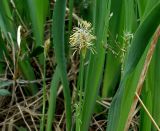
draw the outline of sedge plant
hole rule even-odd
[[[154,51],[150,51],[156,30],[160,23],[160,17],[159,13],[160,7],[160,0],[154,0],[67,0],[25,0],[20,2],[19,0],[1,0],[0,9],[0,96],[10,95],[18,97],[13,99],[11,105],[15,103],[19,110],[22,105],[16,102],[26,103],[31,101],[22,100],[20,94],[24,97],[30,97],[34,100],[39,100],[38,109],[34,110],[37,115],[41,110],[41,116],[31,117],[32,121],[27,122],[31,119],[22,113],[27,110],[22,110],[20,118],[24,121],[23,127],[19,127],[19,121],[9,120],[9,116],[5,116],[5,123],[9,124],[9,128],[13,128],[14,124],[16,129],[32,130],[45,130],[49,131],[61,128],[68,131],[74,130],[79,131],[98,130],[117,131],[131,130],[152,131],[159,130],[160,122],[160,106],[159,101],[160,87],[159,78],[160,66],[159,57],[160,53],[159,38],[157,38]],[[62,87],[64,93],[57,93],[59,87]],[[140,82],[142,82],[141,87],[141,91],[137,91]],[[64,107],[56,106],[63,101]],[[66,114],[61,116],[61,121],[57,115],[57,114]],[[37,99],[37,91],[42,97]],[[144,66],[147,60],[149,63],[146,68]],[[6,108],[3,112],[6,110],[11,113],[13,111]],[[7,129],[7,125],[5,124],[2,128]],[[148,58],[148,52],[152,52]],[[141,75],[145,69],[145,75]],[[33,122],[34,126],[28,125]],[[27,111],[31,109],[28,105]],[[76,90],[76,96],[73,95]],[[32,113],[24,112],[30,115]],[[3,106],[0,106],[3,111]]]

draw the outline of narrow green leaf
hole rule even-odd
[[[72,29],[72,25],[73,19],[72,20],[73,10],[74,0],[69,0],[69,19],[68,30],[67,37],[67,41],[65,45],[65,50],[67,58],[69,55],[69,48],[70,50],[69,45],[70,45],[69,42],[69,38],[71,34]]]
[[[10,8],[9,1],[5,0],[1,0],[0,9],[0,27],[4,33],[7,39],[8,35],[8,32],[10,32],[13,38],[16,38],[16,32],[13,18],[12,17],[11,11]]]
[[[27,128],[25,128],[21,126],[19,127],[15,126],[18,131],[27,131]]]
[[[148,14],[154,7],[159,1],[160,0],[149,0],[146,2],[145,0],[144,2],[146,6],[143,17],[144,20],[145,18]]]
[[[117,84],[118,80],[120,79],[121,67],[121,62],[120,53],[117,57],[111,50],[107,49],[106,63],[104,75],[103,87],[102,92],[102,96],[105,97],[111,97],[113,94],[114,89]],[[122,45],[122,40],[118,43],[118,40],[121,39],[122,39],[123,33],[124,28],[123,15],[124,15],[122,11],[123,11],[123,3],[122,5],[123,0],[112,0],[111,5],[111,12],[113,15],[110,20],[109,25],[109,39],[107,44],[111,47],[114,52],[118,52],[121,51],[117,48],[115,48],[117,43],[121,45],[117,45],[121,47]],[[121,21],[119,22],[117,24],[117,21]],[[118,38],[117,36],[118,34]],[[113,66],[110,66],[111,65]]]
[[[158,120],[154,118],[158,118],[156,114],[157,114],[157,111],[154,111],[153,113],[153,107],[156,108],[158,108],[159,104],[156,103],[159,102],[159,99],[156,98],[159,91],[156,89],[159,89],[159,83],[158,79],[159,79],[158,73],[159,67],[160,69],[157,59],[159,52],[160,46],[158,42],[156,46],[155,52],[148,70],[146,79],[144,89],[142,91],[142,100],[150,113],[151,113],[153,118],[158,122]],[[147,131],[156,130],[155,128],[152,124],[151,120],[143,108],[141,109],[140,120],[140,131]],[[152,114],[156,113],[155,114],[155,115]],[[151,128],[152,126],[152,130]]]
[[[55,116],[56,102],[57,90],[59,82],[60,81],[58,68],[56,68],[55,72],[52,78],[50,90],[50,91],[49,106],[47,116],[47,127],[46,131],[51,131],[52,129],[52,124]]]
[[[68,25],[69,29],[69,35],[70,35],[72,28],[72,18],[73,8],[74,0],[69,0],[69,27]]]
[[[144,50],[145,49],[147,45],[146,43],[148,43],[155,30],[159,24],[160,16],[159,18],[159,13],[158,11],[160,7],[160,2],[158,2],[156,7],[154,8],[153,9],[150,13],[146,18],[144,21],[137,30],[134,37],[132,42],[131,45],[128,50],[127,55],[125,62],[124,76],[128,73],[132,71],[133,71],[133,70],[136,66],[136,65],[140,59],[141,55],[143,54]],[[156,21],[153,19],[157,19]],[[141,44],[138,43],[140,42]],[[138,51],[137,49],[138,47]],[[148,28],[149,27],[151,28]]]
[[[46,17],[48,11],[49,1],[47,0],[43,1],[45,0],[27,0],[28,4],[29,11],[28,9],[31,18],[33,31],[36,41],[36,46],[41,46],[43,45],[44,31],[44,25]]]
[[[69,87],[69,83],[67,77],[66,64],[64,46],[64,26],[65,16],[66,0],[57,0],[55,4],[54,10],[53,13],[53,29],[52,27],[53,35],[53,42],[55,50],[55,54],[58,68],[59,68],[59,74],[62,84],[63,84],[63,88],[65,100],[66,118],[66,122],[67,130],[70,131],[71,129],[72,118],[71,117],[71,99]]]
[[[13,83],[13,81],[0,81],[0,88],[1,88],[12,85]]]
[[[30,55],[30,57],[36,57],[41,54],[43,53],[44,49],[42,46],[37,46],[39,47],[34,48]]]
[[[145,12],[146,6],[149,2],[151,0],[136,0],[138,5],[138,9],[139,15],[142,20],[143,17]]]
[[[153,110],[153,114],[152,112],[153,117],[160,128],[160,116],[157,114],[160,114],[160,104],[157,103],[160,103],[159,94],[160,96],[160,87],[159,89],[160,83],[160,61],[158,61],[160,54],[160,38],[159,41],[157,44],[155,55],[155,61],[154,65],[155,65],[154,69],[154,73],[155,77],[154,78],[156,79],[153,79],[154,83],[153,95],[153,99],[152,103],[154,104],[152,106]],[[152,124],[152,130],[155,131],[157,130]]]
[[[160,1],[159,3],[158,1],[157,6],[155,6],[146,18],[137,30],[135,34],[130,47],[128,51],[127,56],[125,60],[124,73],[121,80],[120,84],[119,89],[116,94],[112,102],[111,107],[109,113],[109,123],[107,129],[107,131],[123,131],[128,117],[128,114],[130,110],[133,100],[135,93],[136,88],[139,77],[138,76],[140,75],[138,71],[136,72],[134,72],[136,66],[140,71],[142,68],[140,64],[139,67],[137,65],[147,45],[153,34],[160,22],[159,12],[160,8]],[[156,22],[155,20],[156,18]]]
[[[88,68],[87,77],[86,81],[87,81],[85,89],[84,102],[83,106],[82,107],[82,120],[81,130],[83,131],[87,131],[89,126],[90,119],[93,112],[95,103],[98,93],[100,85],[100,83],[102,79],[103,66],[104,66],[105,53],[104,44],[105,44],[107,39],[106,39],[108,28],[109,23],[110,7],[111,1],[105,0],[103,1],[95,1],[96,3],[96,18],[94,23],[95,23],[96,39],[95,48],[97,53],[95,54],[91,54]]]
[[[9,54],[7,50],[6,49],[4,41],[3,42],[2,37],[0,34],[0,73],[1,75],[4,74],[5,70],[6,63],[5,62],[4,55],[9,59],[9,55],[7,54]],[[1,32],[0,31],[0,33],[1,33]],[[10,61],[11,60],[9,60],[9,61]]]
[[[9,90],[4,89],[0,89],[0,96],[4,96],[12,94],[8,91]]]
[[[152,96],[153,96],[152,91],[153,85],[152,85],[153,83],[152,78],[149,76],[153,76],[152,72],[153,72],[153,67],[152,70],[150,69],[148,71],[148,76],[147,76],[145,84],[142,91],[142,100],[145,105],[150,113],[152,113],[152,99],[153,101]],[[141,108],[140,115],[140,131],[151,131],[151,126],[152,124],[150,119],[143,108]],[[151,67],[151,65],[153,65],[151,62],[150,66]]]
[[[28,60],[23,60],[19,59],[19,63],[17,64],[19,64],[19,68],[20,68],[23,75],[25,79],[30,80],[35,80],[36,79],[35,76],[34,71]],[[29,92],[28,96],[29,95],[33,94],[31,95],[33,95],[37,93],[38,92],[38,88],[36,84],[29,84],[29,87],[24,89],[29,91],[26,92],[30,91]]]

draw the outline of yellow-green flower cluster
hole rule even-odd
[[[74,27],[73,29],[73,33],[70,37],[70,41],[71,47],[75,50],[73,54],[74,56],[75,52],[77,52],[78,50],[79,54],[82,53],[82,55],[85,59],[85,56],[87,49],[91,50],[92,53],[95,53],[95,49],[93,47],[93,40],[97,39],[96,38],[93,34],[92,36],[92,32],[91,23],[90,23],[86,21],[80,21],[82,22],[78,22],[78,27]]]

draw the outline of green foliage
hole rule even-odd
[[[0,96],[4,96],[12,94],[8,91],[9,90],[4,89],[0,89]]]
[[[119,51],[119,49],[118,48],[114,48],[116,45],[122,47],[122,42],[119,42],[118,44],[118,40],[122,39],[124,28],[124,24],[122,17],[124,17],[123,11],[124,7],[123,8],[122,0],[119,0],[117,4],[117,2],[118,1],[114,0],[111,3],[111,10],[110,12],[114,15],[110,18],[109,25],[109,32],[108,30],[109,39],[106,44],[106,47],[109,46],[113,47],[113,49],[107,49],[106,62],[107,63],[105,67],[105,71],[103,83],[102,96],[105,97],[110,97],[112,96],[114,92],[113,91],[117,83],[120,78],[121,68],[121,57],[120,59],[121,54],[117,55]],[[117,24],[117,21],[121,21],[119,22]],[[112,52],[114,51],[115,53]],[[118,33],[118,37],[117,35]],[[111,65],[113,66],[110,66]]]
[[[41,131],[45,130],[50,131],[53,129],[53,124],[56,128],[56,112],[59,108],[57,105],[57,90],[62,83],[64,100],[64,109],[65,117],[63,117],[64,127],[67,131],[75,130],[78,131],[86,131],[90,129],[93,113],[97,114],[105,108],[95,101],[102,101],[102,99],[111,98],[111,106],[108,114],[108,111],[100,116],[107,119],[107,123],[102,129],[109,131],[123,131],[127,124],[129,127],[128,119],[131,108],[135,97],[135,93],[146,58],[147,53],[150,48],[151,43],[153,39],[153,35],[160,23],[160,0],[68,0],[56,0],[55,2],[47,0],[25,0],[20,2],[19,0],[2,0],[0,4],[0,96],[13,95],[8,91],[13,90],[13,93],[19,91],[21,86],[23,86],[24,95],[33,96],[42,89],[43,98],[42,105],[38,111],[42,111],[41,124],[39,121]],[[160,42],[158,42],[146,76],[145,83],[140,94],[143,102],[154,119],[156,123],[160,126],[160,101],[159,97],[160,93],[160,64],[159,60],[160,50]],[[136,115],[140,117],[139,130],[144,131],[157,130],[153,125],[145,110],[141,108]],[[80,45],[76,49],[76,54],[70,47],[69,42],[72,35],[72,28],[74,33],[77,28],[86,28],[86,30],[80,29],[85,35],[85,39],[78,35],[75,43]],[[21,44],[18,48],[16,31],[21,24],[22,28],[20,32]],[[90,23],[91,29],[87,32],[87,27],[79,26],[84,22]],[[97,38],[88,42],[88,32],[94,35]],[[17,130],[27,130],[29,127],[19,127],[16,125]],[[89,46],[83,47],[82,43],[92,44],[91,49]],[[74,73],[79,77],[73,78],[69,79]],[[52,19],[50,13],[54,13]],[[93,54],[92,49],[96,50]],[[47,119],[45,116],[47,111]],[[48,92],[49,97],[46,96]],[[16,91],[14,90],[16,86]]]
[[[44,25],[45,21],[48,11],[49,1],[47,0],[46,1],[42,0],[27,0],[28,4],[29,12],[32,23],[33,32],[36,40],[36,46],[42,46],[43,44]]]
[[[16,36],[15,32],[16,34],[15,25],[13,23],[14,21],[12,16],[11,11],[9,4],[10,3],[6,0],[2,0],[0,6],[0,26],[6,37],[8,36],[8,32],[10,32],[15,39]]]
[[[14,83],[11,81],[0,81],[0,88],[1,88],[12,85]]]
[[[52,121],[53,121],[55,116],[56,102],[57,91],[58,85],[60,80],[59,75],[58,67],[57,67],[54,74],[52,78],[50,90],[50,94],[49,105],[48,111],[47,122],[47,129],[45,130],[50,131],[52,130]]]
[[[70,131],[71,129],[71,121],[72,123],[71,114],[71,99],[70,94],[69,85],[67,77],[66,64],[65,56],[64,45],[64,24],[65,16],[66,0],[57,0],[54,8],[53,15],[53,26],[52,30],[53,34],[53,42],[55,50],[55,54],[57,62],[57,67],[59,71],[59,75],[62,83],[63,85],[64,95],[65,99],[66,117],[67,130]]]
[[[95,1],[96,3],[96,7],[93,12],[94,12],[96,16],[94,29],[96,29],[96,30],[95,34],[96,38],[95,46],[97,54],[90,54],[89,63],[87,72],[86,83],[85,88],[84,101],[82,109],[82,121],[81,130],[85,130],[84,131],[88,129],[89,124],[94,107],[95,103],[97,97],[100,84],[102,76],[103,69],[104,65],[105,52],[104,45],[106,43],[107,37],[106,39],[108,29],[109,17],[110,13],[110,9],[111,1],[104,0],[106,1]]]
[[[139,68],[140,70],[141,72],[142,68],[141,65],[138,67],[137,63],[138,64],[141,57],[149,41],[160,22],[158,18],[159,14],[158,11],[160,8],[160,3],[157,4],[157,5],[150,13],[146,18],[144,21],[137,30],[135,34],[130,47],[129,48],[124,64],[124,73],[121,80],[119,89],[114,98],[112,102],[112,103],[109,114],[109,121],[108,128],[106,128],[110,131],[114,130],[115,131],[123,131],[126,123],[127,121],[127,117],[131,107],[135,93],[139,75],[140,75],[138,70],[136,71],[135,72],[135,68]],[[154,19],[157,19],[156,23],[154,20]],[[151,27],[152,28],[147,28],[147,27]],[[136,75],[136,79],[135,77]]]

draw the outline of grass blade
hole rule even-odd
[[[43,38],[44,32],[44,24],[48,10],[48,0],[44,1],[45,0],[27,0],[28,4],[28,8],[30,9],[29,12],[32,23],[33,32],[35,37],[36,42],[36,46],[42,46],[43,44],[43,40],[44,36]]]
[[[113,0],[111,3],[111,13],[113,13],[113,16],[111,18],[109,28],[109,36],[108,45],[111,46],[113,51],[111,51],[107,49],[108,52],[106,58],[106,63],[104,75],[103,86],[102,93],[102,97],[110,97],[113,95],[113,91],[117,83],[120,78],[121,66],[121,62],[120,57],[116,55],[117,54],[112,52],[119,52],[119,50],[118,48],[114,48],[116,44],[115,40],[116,41],[118,41],[118,39],[122,37],[119,36],[123,36],[123,32],[122,31],[124,27],[122,16],[123,17],[122,13],[123,9],[123,7],[122,0],[116,1],[118,0]],[[122,42],[120,42],[121,45],[118,46],[122,46],[122,43]],[[119,22],[117,24],[117,21],[121,21]],[[117,39],[117,35],[118,33],[118,37]],[[110,66],[111,65],[113,66]],[[110,96],[109,95],[110,93]]]
[[[84,131],[88,130],[90,120],[93,110],[98,93],[99,88],[102,76],[103,67],[104,63],[105,55],[105,51],[103,47],[106,41],[106,35],[107,35],[109,19],[108,20],[110,13],[110,1],[104,0],[106,1],[96,1],[96,16],[95,27],[94,27],[96,30],[96,45],[95,43],[97,54],[91,54],[88,68],[87,77],[86,81],[87,81],[85,89],[84,102],[83,106],[82,107],[82,121],[81,130]]]
[[[0,89],[7,86],[11,86],[13,83],[13,81],[0,81]]]
[[[159,103],[160,103],[160,100],[158,96],[159,96],[160,92],[160,87],[159,89],[160,81],[160,62],[156,60],[159,58],[160,52],[160,40],[157,44],[155,55],[155,61],[154,66],[155,64],[154,73],[155,77],[154,75],[155,80],[154,78],[155,82],[153,92],[153,100],[152,104],[153,103],[152,107],[153,109],[153,114],[152,112],[153,117],[160,128],[160,116],[156,114],[160,114],[160,104],[156,104]],[[154,129],[156,128],[152,126],[152,130],[155,131],[158,129]]]
[[[56,68],[55,72],[52,78],[50,90],[50,91],[49,106],[47,116],[47,127],[46,131],[51,131],[52,129],[52,123],[54,119],[55,115],[56,103],[57,90],[59,82],[60,81],[58,68]]]
[[[9,4],[9,1],[3,0],[2,0],[0,6],[0,26],[6,37],[7,39],[8,37],[8,32],[9,32],[11,33],[13,38],[16,38],[16,32],[13,18],[11,12]]]
[[[61,81],[63,85],[63,88],[65,100],[66,118],[66,122],[67,130],[70,131],[71,129],[71,125],[72,121],[71,116],[71,98],[70,94],[69,85],[67,78],[66,64],[64,46],[64,24],[65,16],[66,0],[57,0],[55,4],[55,5],[53,13],[53,42],[55,50],[55,54],[57,62],[57,65],[59,69],[59,74]]]
[[[33,69],[28,60],[19,60],[19,64],[18,62],[19,66],[19,68],[20,68],[23,75],[25,79],[30,80],[35,80],[35,77]],[[29,84],[29,88],[25,89],[25,91],[26,89],[28,93],[26,94],[31,95],[33,95],[37,93],[38,92],[38,88],[37,85],[32,83],[33,84]]]
[[[131,81],[132,80],[134,75],[138,75],[138,73],[135,73],[133,72],[137,65],[150,39],[158,25],[159,25],[160,19],[158,19],[156,18],[159,18],[160,3],[157,3],[157,6],[153,9],[140,26],[136,32],[128,52],[125,60],[124,73],[120,84],[119,89],[116,94],[112,102],[111,107],[109,113],[109,122],[107,130],[110,131],[123,131],[126,123],[128,114],[130,110],[131,105],[133,101],[134,95],[136,88],[136,82],[138,82],[138,80],[137,78],[133,78],[135,79],[135,82]],[[157,21],[155,22],[154,18],[155,19],[157,19]],[[132,84],[130,84],[128,83],[132,82]],[[148,27],[152,27],[153,28],[148,28]],[[132,85],[133,83],[133,86],[128,86],[131,85]],[[140,68],[139,66],[140,70],[142,67]]]
[[[153,99],[152,98],[153,94],[154,82],[153,83],[152,78],[154,75],[154,63],[155,57],[153,57],[149,69],[147,73],[145,84],[143,88],[145,88],[142,91],[142,99],[147,108],[150,113],[152,113],[152,103]],[[140,112],[140,130],[143,131],[150,131],[151,129],[151,121],[147,115],[144,109],[142,108]]]
[[[6,89],[0,89],[0,96],[4,96],[12,94]]]

